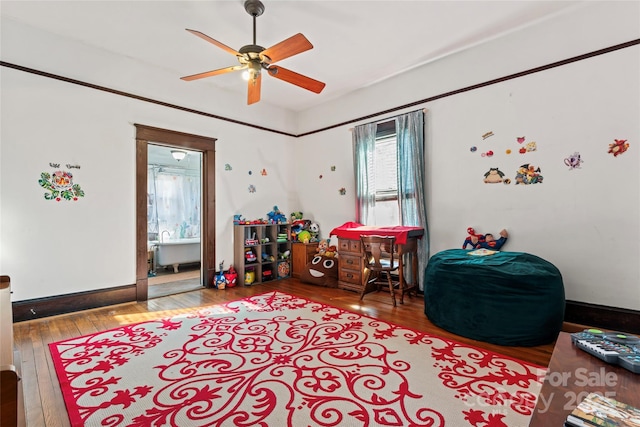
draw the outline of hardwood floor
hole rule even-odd
[[[407,327],[463,342],[546,367],[551,357],[553,344],[535,347],[503,347],[476,341],[454,335],[435,326],[425,317],[423,297],[405,298],[405,304],[393,308],[388,293],[370,293],[360,303],[358,294],[344,290],[319,287],[302,283],[295,278],[248,287],[235,287],[224,290],[204,289],[157,298],[140,303],[130,303],[18,323],[14,324],[14,341],[22,361],[22,376],[27,422],[27,427],[62,427],[70,425],[61,392],[48,347],[49,343],[145,320],[188,311],[193,308],[221,303],[274,290],[278,290],[366,315]]]

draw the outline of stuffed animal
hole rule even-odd
[[[292,222],[296,220],[300,220],[303,219],[303,213],[298,211],[299,212],[292,212],[291,214],[291,218]]]
[[[287,221],[286,216],[282,213],[280,211],[277,206],[274,206],[272,211],[268,213],[267,214],[269,223],[276,224],[287,223]]]
[[[313,241],[318,241],[320,229],[318,224],[314,222],[309,225],[309,231],[311,235],[310,241],[315,242]]]
[[[337,247],[334,245],[330,245],[325,252],[324,256],[327,257],[336,257],[337,255]]]
[[[338,287],[338,262],[335,258],[318,255],[316,255],[305,267],[301,273],[300,280],[304,282],[316,285],[328,287]]]
[[[237,282],[237,273],[233,266],[234,265],[230,265],[229,269],[225,274],[224,272],[224,276],[226,283],[226,287],[230,288],[236,286]]]
[[[326,251],[328,250],[329,244],[330,239],[325,239],[327,240],[323,240],[319,241],[318,246],[316,250],[316,253],[319,255],[325,255]]]
[[[469,244],[473,249],[477,248],[478,243],[482,241],[484,241],[484,235],[482,234],[476,234],[474,228],[470,227],[466,229],[469,235],[469,236],[466,237],[462,246],[462,249],[466,249]],[[474,242],[475,239],[475,244]]]

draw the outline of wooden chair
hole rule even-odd
[[[395,249],[395,237],[370,235],[371,236],[363,236],[361,238],[362,249],[364,253],[364,260],[365,274],[364,285],[361,294],[360,301],[371,287],[376,287],[378,291],[387,289],[390,293],[394,307],[396,306],[395,292],[400,292],[402,305],[404,294],[401,283],[398,278],[398,272],[399,262],[396,258]]]

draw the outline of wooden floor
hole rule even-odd
[[[270,291],[278,290],[391,322],[396,324],[474,345],[546,367],[552,354],[553,344],[529,348],[497,346],[460,337],[447,332],[431,324],[424,314],[424,303],[421,296],[405,299],[405,304],[393,308],[388,293],[374,293],[366,295],[361,304],[357,294],[349,291],[319,287],[301,283],[296,278],[247,287],[235,287],[224,290],[204,289],[153,299],[142,303],[130,303],[14,324],[14,340],[22,362],[22,374],[27,422],[27,427],[54,427],[70,425],[57,378],[48,347],[49,343],[145,320],[187,311],[192,308],[216,304]]]

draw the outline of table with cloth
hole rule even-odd
[[[561,330],[564,317],[565,299],[563,281],[559,270],[548,261],[529,253],[500,251],[490,255],[474,256],[472,251],[461,249],[452,249],[436,253],[431,257],[425,270],[424,283],[425,315],[437,326],[461,336],[500,345],[513,346],[535,346],[553,342]]]

